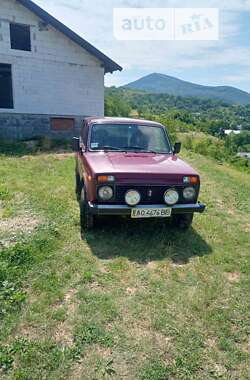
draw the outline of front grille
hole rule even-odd
[[[144,205],[155,204],[165,204],[163,197],[166,190],[172,187],[170,186],[162,185],[157,186],[155,185],[150,186],[150,185],[146,186],[136,185],[116,185],[116,190],[115,203],[120,204],[125,204],[125,195],[127,191],[133,189],[139,191],[141,195],[141,200],[140,204],[146,204]],[[179,192],[179,200],[178,204],[187,203],[187,202],[183,197],[183,190],[185,186],[171,186],[174,188]],[[193,200],[196,202],[197,199]]]
[[[151,186],[153,187],[147,186],[126,186],[122,185],[122,186],[118,185],[117,187],[116,185],[116,201],[121,204],[125,203],[125,195],[128,190],[133,189],[138,191],[141,195],[141,200],[140,204],[163,204],[164,202],[163,197],[165,190],[166,192],[166,187],[162,186]],[[150,197],[150,193],[152,194]]]

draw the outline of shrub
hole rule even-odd
[[[236,156],[236,153],[232,151],[231,147],[226,141],[210,137],[208,137],[205,135],[201,137],[196,135],[189,135],[184,137],[183,144],[186,149],[205,156],[210,157],[218,161],[223,162],[228,162],[234,165],[239,169],[246,171],[250,171],[250,160],[246,158],[241,158]]]

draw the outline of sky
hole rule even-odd
[[[33,0],[40,6],[73,30],[123,67],[123,71],[105,75],[105,86],[119,86],[138,79],[148,74],[157,72],[177,77],[184,80],[205,85],[232,85],[250,93],[250,0],[126,0]],[[220,15],[219,28],[219,40],[215,41],[122,41],[115,38],[113,30],[113,8],[129,8],[219,8]]]

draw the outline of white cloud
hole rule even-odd
[[[246,84],[246,82],[250,82],[250,74],[248,70],[241,70],[241,72],[239,73],[234,74],[230,75],[231,74],[223,76],[223,80],[227,83],[234,85],[242,85],[240,86],[244,88],[244,87]]]
[[[250,64],[249,60],[250,54],[250,48],[238,47],[232,48],[227,48],[216,50],[218,49],[212,50],[208,49],[207,51],[203,51],[199,56],[187,56],[182,59],[177,65],[182,68],[207,67],[230,66],[245,67],[250,69]]]
[[[211,7],[230,10],[238,10],[243,11],[250,10],[250,0],[203,0],[201,5],[201,0],[108,0],[108,4],[104,4],[103,0],[95,0],[92,4],[87,1],[83,0],[70,0],[70,3],[66,0],[37,0],[37,2],[50,3],[54,5],[61,5],[71,7],[85,8],[86,6],[90,7],[93,5],[100,8],[115,7],[131,7],[135,8],[152,7],[172,7],[191,8],[195,7],[199,8],[204,7],[204,8]]]
[[[114,84],[126,83],[131,80],[131,76],[140,76],[139,72],[143,74],[157,71],[165,73],[173,71],[183,72],[196,68],[213,70],[215,79],[218,75],[216,71],[226,67],[230,68],[231,74],[231,84],[234,74],[237,70],[247,73],[250,69],[250,47],[244,46],[239,39],[242,32],[240,19],[241,15],[240,11],[250,11],[250,0],[203,0],[201,5],[201,0],[94,0],[90,1],[80,0],[34,0],[41,6],[75,31],[124,67],[124,71],[107,77],[107,83]],[[169,41],[140,42],[132,41],[118,41],[114,38],[112,21],[113,7],[126,7],[199,7],[217,7],[221,9],[220,41]],[[246,81],[250,84],[250,78],[246,75]],[[220,78],[225,79],[230,77],[223,76]]]

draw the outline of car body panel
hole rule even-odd
[[[174,155],[170,154],[139,153],[125,152],[86,152],[85,155],[86,160],[95,174],[112,173],[123,176],[124,178],[124,173],[129,179],[130,175],[136,174],[143,180],[145,175],[147,180],[149,175],[161,175],[159,176],[180,175],[198,175],[198,173],[189,165]]]

